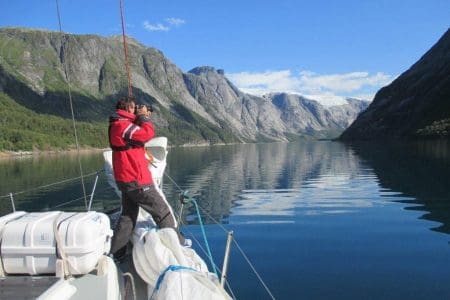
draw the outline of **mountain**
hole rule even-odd
[[[379,90],[371,104],[339,138],[346,140],[381,139],[450,137],[450,28],[431,49],[412,66],[389,85]]]
[[[327,137],[335,137],[352,123],[358,114],[368,106],[369,102],[356,99],[347,99],[347,104],[326,107],[317,102],[298,95],[283,93],[274,93],[259,97],[243,93],[226,78],[223,70],[205,66],[195,68],[184,74],[185,83],[192,96],[204,107],[205,111],[220,124],[228,128],[242,141],[277,140],[286,140],[298,138],[300,136]]]
[[[355,120],[358,115],[368,107],[369,102],[361,100],[349,98],[346,99],[347,103],[345,104],[328,107],[322,105],[318,102],[314,100],[308,99],[303,96],[283,93],[271,94],[265,96],[278,108],[280,114],[280,118],[286,126],[287,133],[294,135],[300,132],[318,137],[336,137]]]
[[[123,44],[120,36],[104,37],[93,35],[75,35],[49,31],[19,28],[0,28],[0,120],[0,150],[25,150],[61,147],[72,140],[70,98],[73,103],[81,144],[96,147],[107,146],[107,121],[118,98],[127,94],[127,77],[123,61]],[[333,137],[343,131],[368,104],[359,100],[349,99],[347,104],[336,107],[324,107],[317,102],[296,95],[276,94],[259,97],[243,93],[227,79],[223,70],[207,67],[199,67],[185,73],[165,57],[161,51],[143,45],[133,39],[128,39],[128,49],[134,95],[140,103],[152,104],[156,110],[152,117],[159,135],[166,135],[173,144],[205,144],[268,141],[285,141],[303,137]]]

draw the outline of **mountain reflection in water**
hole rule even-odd
[[[216,220],[225,223],[230,222],[230,216],[293,216],[302,215],[352,213],[360,208],[381,205],[380,199],[404,202],[407,210],[425,211],[421,218],[441,223],[431,229],[450,234],[450,141],[379,144],[373,143],[343,144],[323,141],[312,142],[257,144],[169,149],[167,173],[182,188],[198,199],[201,207]],[[30,190],[35,187],[79,176],[78,163],[75,155],[58,155],[33,157],[0,161],[0,196]],[[17,209],[31,210],[46,210],[72,199],[83,197],[80,180],[76,180],[33,192],[15,195]],[[95,195],[94,208],[100,210],[107,210],[118,206],[120,201],[110,189],[103,175],[100,179]],[[101,153],[81,156],[85,175],[101,170],[103,166]],[[168,199],[178,209],[178,187],[166,178],[164,182],[164,189]],[[59,209],[74,210],[84,209],[84,198]],[[12,209],[9,200],[3,196],[0,203],[0,209],[3,215]],[[185,214],[190,223],[196,223],[192,208],[186,210]],[[91,192],[94,177],[92,174],[86,181],[87,194]],[[213,221],[206,218],[207,223]]]
[[[197,200],[202,210],[212,254],[220,266],[226,238],[223,228],[235,231],[235,237],[267,284],[278,299],[325,299],[449,299],[450,257],[448,250],[448,235],[450,231],[450,148],[448,142],[434,142],[382,144],[370,143],[347,144],[325,141],[239,145],[169,149],[167,173],[170,177],[164,178],[164,192],[176,211],[179,211],[179,189],[188,190]],[[0,197],[0,209],[2,214],[12,211],[8,193],[15,193],[16,208],[28,211],[60,209],[65,210],[83,210],[85,206],[79,179],[37,190],[34,187],[79,176],[77,157],[64,155],[0,161]],[[233,246],[228,276],[237,299],[269,299],[246,263]],[[106,211],[118,206],[120,201],[101,174],[97,187],[93,205],[95,210]],[[197,217],[191,205],[185,205],[182,231],[201,240]],[[82,156],[83,170],[87,174],[103,169],[103,159],[100,153]],[[86,181],[86,190],[90,193],[95,178],[92,174]],[[215,221],[221,222],[221,226],[214,226]],[[197,253],[202,253],[195,243]]]
[[[322,142],[310,142],[238,145],[219,147],[174,149],[170,154],[168,171],[184,189],[190,190],[193,195],[199,199],[203,208],[217,220],[221,220],[225,223],[229,222],[229,215],[281,215],[351,213],[359,208],[382,204],[379,200],[398,201],[407,203],[405,209],[425,211],[423,218],[443,224],[431,229],[450,233],[450,146],[448,142],[425,142],[386,144],[364,143],[347,145],[335,142]],[[176,199],[177,189],[166,180],[166,193]]]
[[[404,201],[408,206],[404,209],[422,211],[427,212],[421,217],[425,219],[439,222],[441,225],[431,229],[441,232],[450,233],[450,141],[446,140],[440,141],[428,141],[403,143],[378,144],[364,143],[354,144],[349,147],[372,168],[379,180],[381,187],[389,190],[401,192],[403,196],[411,197],[411,200]]]

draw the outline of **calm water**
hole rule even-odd
[[[277,299],[450,299],[450,142],[406,144],[366,144],[348,145],[332,142],[300,142],[285,144],[267,144],[175,149],[170,149],[167,173],[184,189],[188,189],[198,200],[201,207],[215,220],[228,230],[233,230],[237,240]],[[76,157],[67,155],[48,158],[31,158],[9,161],[0,161],[0,196],[78,176],[79,172]],[[85,206],[83,198],[62,206],[66,201],[78,198],[83,194],[78,180],[15,195],[16,207],[25,210],[48,210],[60,205],[59,210],[81,210]],[[270,299],[267,294],[234,245],[230,262],[229,279],[234,293],[238,299]],[[210,218],[206,218],[206,230],[216,262],[221,267],[226,236],[223,230]],[[101,174],[94,202],[95,209],[107,211],[117,206],[119,202]],[[191,207],[184,211],[183,218],[188,225],[183,228],[184,233],[200,239],[198,221]],[[81,157],[85,174],[101,170],[103,164],[101,153]],[[177,187],[166,178],[164,185],[165,193],[177,208]],[[0,199],[1,214],[9,212],[11,206],[8,196]],[[94,175],[86,179],[88,193],[92,189]]]

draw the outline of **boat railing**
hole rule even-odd
[[[181,217],[179,217],[180,223],[184,225],[183,230],[185,230],[203,253],[205,256],[210,257],[213,268],[217,273],[218,277],[222,279],[221,282],[222,286],[226,284],[227,287],[231,294],[233,299],[236,299],[232,289],[227,279],[226,274],[228,260],[227,258],[230,250],[230,246],[228,243],[233,243],[237,248],[244,259],[260,282],[271,299],[276,299],[263,279],[238,242],[234,236],[234,233],[226,228],[219,222],[210,214],[206,210],[199,206],[197,206],[201,212],[209,218],[214,224],[219,226],[226,234],[228,238],[227,241],[226,253],[224,258],[223,268],[221,272],[219,267],[211,256],[209,251],[202,246],[202,244],[188,228],[184,222],[183,222]],[[229,238],[231,234],[234,238]]]
[[[262,277],[256,269],[253,264],[245,253],[245,252],[239,244],[234,235],[232,241],[236,247],[255,275],[268,294],[272,299],[276,299],[275,298],[267,285],[264,281]],[[205,215],[217,225],[228,235],[230,234],[230,230],[229,230],[219,222],[210,214],[204,209],[200,207],[201,212]],[[225,276],[224,275],[225,282],[233,297],[235,299],[234,295]],[[191,237],[195,240],[198,245],[201,243],[194,237],[192,232],[189,232]],[[206,250],[199,246],[206,256],[207,255]],[[216,270],[223,276],[216,265]]]
[[[175,181],[175,180],[165,173],[164,175],[179,189],[180,193],[181,206],[180,215],[176,216],[182,225],[186,225],[182,219],[183,208],[184,204],[193,203],[197,212],[199,222],[205,242],[206,249],[202,247],[200,242],[186,226],[184,228],[206,256],[211,260],[212,268],[215,272],[218,278],[222,279],[221,285],[226,284],[228,289],[235,300],[236,298],[227,279],[226,274],[228,266],[228,258],[231,241],[236,246],[240,253],[251,269],[271,299],[275,299],[275,298],[267,285],[262,278],[262,277],[256,269],[234,236],[233,231],[228,230],[222,223],[218,221],[202,207],[198,205],[194,198],[189,196],[187,191],[182,189]],[[206,234],[203,227],[203,223],[201,220],[201,214],[206,215],[213,223],[221,228],[227,236],[227,241],[222,272],[220,272],[220,269],[214,261],[206,238]]]
[[[16,211],[15,196],[31,193],[41,190],[56,186],[65,184],[79,180],[91,177],[95,175],[94,183],[92,190],[90,194],[88,194],[89,198],[89,203],[87,206],[86,210],[90,212],[94,198],[95,193],[114,189],[109,186],[100,190],[96,190],[99,177],[103,172],[103,170],[100,170],[81,176],[70,178],[65,179],[36,187],[29,189],[24,190],[15,192],[11,192],[7,194],[0,196],[0,199],[8,198],[10,199],[12,211],[14,212]],[[85,195],[77,198],[66,201],[49,208],[45,210],[59,208],[78,201],[85,199]]]
[[[91,193],[87,196],[90,196],[90,200],[87,208],[88,212],[92,207],[95,193],[101,192],[114,189],[110,186],[99,190],[96,189],[99,177],[103,172],[103,170],[94,172],[81,176],[66,179],[56,182],[21,191],[13,192],[0,196],[0,200],[6,198],[10,198],[12,210],[15,211],[16,207],[14,200],[14,196],[20,195],[22,194],[35,192],[39,190],[55,186],[61,184],[66,184],[78,180],[94,176],[95,175],[93,187]],[[184,225],[184,229],[204,254],[206,256],[210,258],[212,266],[215,271],[218,278],[222,278],[222,284],[226,284],[226,285],[234,300],[236,298],[226,277],[226,273],[225,260],[224,263],[224,268],[221,273],[220,269],[213,259],[210,250],[204,248],[201,243],[189,229],[183,221],[181,217],[182,211],[180,211],[180,216],[176,216],[180,220],[180,224]],[[267,285],[262,278],[262,277],[256,269],[238,242],[235,236],[231,240],[238,250],[270,297],[275,300],[275,298]],[[213,223],[221,228],[228,237],[231,231],[227,229],[224,225],[215,219],[215,218],[199,205],[195,205],[199,213],[199,219],[203,215],[209,218]],[[46,208],[46,210],[53,209],[68,205],[68,204],[85,199],[86,197],[82,196],[56,205],[50,208]],[[186,191],[182,191],[180,186],[171,178],[166,174],[165,174],[182,193],[186,193]]]

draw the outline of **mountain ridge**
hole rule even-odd
[[[358,107],[347,104],[334,111],[317,104],[314,108],[322,113],[320,118],[299,113],[294,114],[290,111],[302,103],[294,96],[273,96],[278,97],[290,97],[291,101],[284,111],[275,105],[271,96],[259,97],[243,93],[227,78],[224,70],[208,66],[197,67],[185,73],[163,55],[160,50],[142,45],[137,40],[129,39],[129,58],[133,88],[133,93],[139,102],[153,105],[156,113],[152,116],[159,134],[167,136],[175,144],[205,144],[269,141],[285,141],[306,137],[334,137],[368,104],[362,101],[359,112],[354,109]],[[70,82],[77,121],[88,124],[94,122],[106,123],[117,98],[127,94],[127,80],[123,64],[121,40],[117,36],[103,37],[91,34],[79,35],[20,28],[0,28],[0,92],[33,113],[53,115],[67,120],[70,116],[67,101],[68,87],[66,81],[65,68]],[[102,142],[107,145],[106,137]],[[302,118],[296,121],[295,116]]]
[[[358,117],[352,125],[343,132],[340,139],[345,140],[415,138],[429,138],[450,137],[450,29],[448,29],[438,41],[415,63],[389,85],[379,90],[370,106]]]

